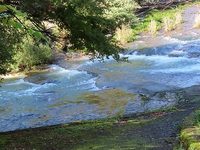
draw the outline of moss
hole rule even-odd
[[[144,149],[157,147],[151,143],[151,140],[142,138],[137,131],[140,127],[139,123],[142,123],[142,119],[138,120],[133,120],[125,121],[118,118],[113,118],[111,119],[105,119],[89,121],[79,122],[56,126],[25,130],[6,133],[0,133],[0,147],[3,149],[53,149],[51,148],[58,149],[79,149],[83,150],[92,149],[106,149],[104,150],[111,149],[133,149],[131,148],[140,149]],[[133,132],[135,134],[129,134]]]
[[[3,145],[5,145],[7,140],[6,139],[5,137],[1,137],[0,140],[0,146]]]
[[[149,101],[150,99],[150,97],[145,96],[147,95],[140,94],[141,99],[144,101]]]
[[[183,147],[189,150],[200,150],[200,127],[198,126],[199,124],[199,110],[195,111],[197,112],[191,114],[186,118],[185,119],[182,126],[182,130],[180,136],[181,142],[183,143]]]
[[[5,110],[7,109],[1,109],[0,107],[0,113],[7,111]]]
[[[94,93],[90,92],[79,95],[76,101],[73,102],[85,102],[92,105],[97,105],[99,108],[99,113],[107,113],[112,116],[112,114],[115,115],[122,115],[123,111],[125,108],[127,103],[136,99],[136,95],[131,93],[129,93],[120,89],[107,89],[109,90],[105,90]]]
[[[187,148],[189,150],[200,150],[200,142],[199,144],[200,138],[200,128],[196,126],[192,126],[194,127],[187,128],[183,130],[182,131],[180,137],[183,144],[185,148]]]
[[[196,99],[195,97],[192,101],[196,102],[200,102],[200,98],[198,96]]]
[[[48,108],[51,108],[64,106],[69,104],[69,101],[65,101],[65,102],[53,104],[53,105],[48,106]],[[71,102],[70,101],[70,103],[71,103]]]
[[[0,113],[7,112],[12,110],[12,108],[1,108],[0,106]]]
[[[168,107],[159,109],[151,111],[151,113],[162,112],[176,111],[178,110],[176,106],[170,106]]]
[[[13,149],[39,149],[43,150],[48,149],[72,149],[76,150],[81,149],[81,150],[96,149],[102,150],[113,149],[138,149],[142,150],[149,149],[157,149],[161,148],[160,141],[164,140],[156,136],[145,136],[150,134],[150,132],[160,131],[160,129],[153,131],[149,131],[152,127],[152,125],[157,128],[159,124],[166,122],[166,118],[160,118],[163,114],[163,116],[167,113],[159,112],[161,113],[142,114],[136,117],[123,118],[119,117],[87,121],[77,122],[48,127],[37,128],[35,129],[30,129],[5,133],[0,133],[0,149],[8,150]],[[123,99],[125,93],[130,94],[119,89],[113,89],[115,92],[107,90],[103,91],[106,93],[97,92],[93,98],[96,100],[100,99],[96,97],[99,93],[104,98],[105,94],[110,97],[114,97],[114,93],[118,93],[118,99]],[[163,137],[165,141],[169,141],[170,143],[174,143],[175,138],[171,137]]]

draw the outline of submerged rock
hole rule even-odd
[[[182,92],[160,92],[162,93],[158,93],[151,97],[149,97],[151,96],[141,95],[139,96],[137,101],[133,102],[131,102],[127,103],[124,113],[125,116],[139,113],[152,111],[158,109],[160,109],[175,105],[176,104],[182,99],[185,98],[181,95],[185,94]],[[145,96],[145,98],[143,97]]]

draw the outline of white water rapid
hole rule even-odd
[[[57,65],[50,65],[48,71],[35,73],[22,77],[5,79],[0,88],[0,132],[10,131],[20,129],[58,124],[76,121],[100,118],[107,117],[111,117],[106,112],[109,107],[104,107],[106,113],[99,112],[100,106],[82,101],[76,101],[81,99],[80,96],[85,93],[97,93],[109,89],[121,89],[124,91],[135,94],[144,94],[151,95],[152,93],[175,90],[193,86],[200,84],[200,40],[184,41],[168,37],[161,36],[156,38],[148,37],[144,37],[137,41],[128,45],[130,50],[123,55],[129,57],[130,63],[122,62],[118,63],[111,59],[107,60],[103,63],[96,61],[93,62],[89,61],[84,62],[77,66],[78,70],[69,70],[62,68]]]

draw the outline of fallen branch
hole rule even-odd
[[[159,2],[149,3],[141,5],[140,4],[141,8],[137,9],[135,12],[137,16],[138,17],[144,14],[153,9],[165,10],[169,8],[173,8],[180,4],[184,4],[193,1],[191,0],[168,0],[170,1],[163,2]]]

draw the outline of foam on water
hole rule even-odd
[[[55,91],[53,93],[59,95],[59,91],[64,92],[64,87],[67,93],[68,89],[69,91],[73,91],[74,94],[78,91],[76,90],[83,91],[90,91],[100,90],[95,86],[95,81],[96,77],[94,77],[86,72],[87,71],[70,70],[64,69],[56,65],[51,65],[50,68],[50,72],[45,73],[40,75],[42,76],[46,76],[47,80],[42,82],[42,84],[40,84],[28,82],[28,80],[24,80],[24,78],[16,79],[11,80],[13,81],[6,80],[3,84],[1,89],[0,94],[1,95],[0,100],[4,99],[10,99],[20,97],[27,97],[32,96],[45,95],[45,93],[52,93],[50,92],[48,91]],[[58,98],[60,97],[55,97]]]
[[[169,68],[165,69],[155,69],[151,70],[151,73],[155,73],[153,74],[160,73],[170,73],[168,74],[173,73],[193,73],[199,75],[200,73],[200,64],[193,64],[195,65],[182,66],[178,68],[178,67]]]
[[[188,42],[189,41],[184,41],[174,38],[173,38],[169,36],[165,37],[167,36],[163,36],[162,38],[168,41],[175,43],[183,44],[187,44]]]

